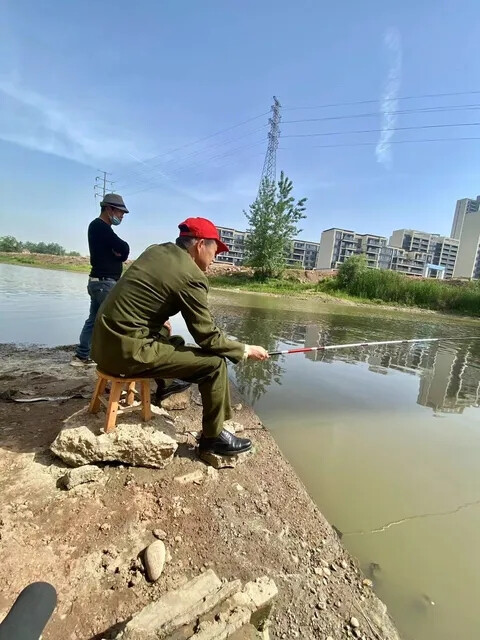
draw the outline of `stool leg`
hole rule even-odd
[[[100,408],[101,403],[100,398],[104,391],[107,383],[107,379],[99,376],[97,380],[96,387],[89,406],[88,412],[94,414],[98,412]]]
[[[152,418],[151,404],[150,389],[150,380],[141,380],[141,407],[142,418],[145,422]]]
[[[134,402],[135,392],[135,382],[130,382],[129,384],[128,382],[126,401],[126,405],[128,406],[132,406]]]
[[[117,413],[123,385],[124,383],[120,382],[112,381],[112,385],[110,393],[106,416],[105,429],[106,433],[110,433],[115,429]]]

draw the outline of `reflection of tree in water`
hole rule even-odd
[[[283,318],[276,319],[271,317],[271,313],[260,309],[243,309],[235,314],[233,309],[228,314],[217,316],[218,322],[227,333],[234,336],[239,340],[248,344],[261,345],[269,351],[274,351],[277,347],[279,338],[284,340],[292,331],[292,323],[286,323]],[[238,387],[243,396],[253,405],[259,400],[273,383],[280,384],[284,369],[277,358],[272,358],[263,362],[245,361],[234,367],[235,380]]]
[[[306,353],[303,357],[327,365],[340,360],[350,364],[365,363],[371,372],[386,375],[391,369],[419,377],[418,404],[432,408],[435,412],[462,413],[465,407],[480,405],[480,340],[448,341],[448,337],[456,338],[462,336],[457,326],[443,325],[426,321],[421,323],[407,322],[396,319],[342,314],[334,314],[320,318],[316,315],[314,324],[311,315],[297,310],[246,308],[231,307],[220,312],[219,324],[230,334],[246,343],[262,345],[270,351],[298,346],[312,347],[327,344],[342,344],[354,342],[408,339],[423,337],[443,337],[447,339],[437,343],[415,343],[407,345],[382,345],[334,351]],[[284,370],[288,365],[286,359],[273,358],[263,363],[245,362],[234,368],[237,384],[243,395],[254,404],[274,382],[280,385]]]

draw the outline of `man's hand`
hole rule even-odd
[[[172,327],[170,321],[166,321],[164,324],[164,325],[168,330],[170,336],[172,332]]]
[[[246,357],[249,359],[262,361],[268,359],[270,357],[267,351],[263,347],[255,345],[246,345]]]

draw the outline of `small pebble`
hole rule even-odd
[[[351,617],[350,621],[350,625],[354,628],[359,628],[360,624],[357,618],[355,617]]]
[[[167,538],[167,534],[164,530],[160,529],[154,529],[152,532],[155,538],[156,537],[158,539],[163,540]]]
[[[348,568],[348,564],[344,559],[341,563],[341,567],[346,570]]]

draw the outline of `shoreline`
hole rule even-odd
[[[269,634],[272,640],[358,637],[367,640],[400,640],[383,604],[316,505],[268,431],[251,408],[242,405],[237,389],[232,388],[235,421],[243,424],[256,445],[256,453],[234,469],[221,470],[216,480],[202,481],[202,486],[178,484],[176,476],[207,469],[190,446],[164,470],[112,465],[103,465],[104,483],[85,484],[69,492],[58,490],[56,481],[64,466],[48,449],[66,419],[88,403],[88,399],[59,400],[54,402],[20,403],[0,401],[0,477],[5,488],[2,514],[0,562],[0,618],[27,580],[50,579],[59,593],[59,605],[44,635],[45,640],[59,640],[73,635],[90,640],[115,637],[107,632],[170,588],[210,567],[222,578],[250,580],[265,574],[275,580],[279,593]],[[93,388],[94,371],[68,367],[71,347],[44,348],[0,345],[2,387],[12,395],[55,396],[81,393],[88,398]],[[157,584],[148,583],[135,564],[139,551],[151,542],[154,527],[164,529],[171,559]],[[199,428],[200,408],[194,400],[186,409],[169,411],[178,433]],[[111,575],[104,566],[104,556],[122,558],[118,572]],[[358,636],[347,630],[353,615],[359,620]],[[25,567],[25,553],[33,558]]]
[[[284,298],[293,298],[301,300],[317,301],[323,304],[335,305],[407,313],[424,314],[459,319],[478,320],[478,316],[463,313],[447,312],[415,306],[397,305],[380,302],[354,297],[347,294],[340,296],[332,295],[328,293],[306,289],[302,291],[287,290],[279,292],[260,291],[236,286],[222,285],[215,282],[216,274],[212,273],[209,277],[211,283],[210,290],[215,291],[227,291],[252,295],[260,295],[265,297]],[[88,258],[53,256],[48,256],[53,262],[37,260],[39,254],[28,254],[24,255],[0,253],[0,264],[69,272],[74,273],[87,274],[90,270]]]

